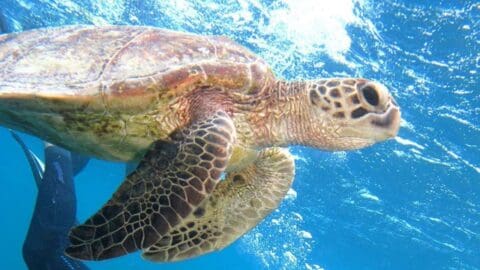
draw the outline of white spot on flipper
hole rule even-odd
[[[54,162],[53,164],[56,172],[57,178],[58,176],[58,181],[59,181],[64,184],[65,184],[63,171],[59,163],[58,162]]]

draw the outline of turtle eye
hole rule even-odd
[[[377,106],[379,103],[379,96],[376,90],[372,87],[367,85],[361,89],[363,95],[366,101],[372,106]]]

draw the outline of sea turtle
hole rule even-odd
[[[294,165],[291,155],[278,147],[290,145],[304,145],[326,150],[345,150],[362,148],[395,136],[399,130],[400,109],[383,84],[359,78],[336,78],[292,82],[276,79],[267,64],[248,50],[225,37],[202,36],[148,27],[118,26],[74,26],[29,31],[0,36],[0,124],[32,134],[69,150],[107,160],[139,162],[136,170],[129,174],[110,200],[93,216],[70,232],[71,245],[65,251],[71,257],[89,260],[103,260],[142,250],[146,258],[157,261],[173,261],[195,256],[225,247],[253,227],[278,205],[287,192],[294,175]]]

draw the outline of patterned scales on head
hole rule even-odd
[[[108,160],[140,162],[135,171],[129,174],[110,200],[95,214],[83,224],[73,229],[70,234],[71,245],[65,252],[72,257],[89,260],[109,259],[142,249],[145,258],[156,261],[174,261],[196,256],[225,247],[252,228],[278,206],[291,185],[294,175],[294,162],[288,151],[279,147],[298,144],[325,150],[345,150],[362,148],[395,136],[399,129],[400,113],[398,106],[383,85],[363,79],[352,78],[291,82],[276,79],[266,63],[248,50],[224,37],[201,36],[147,27],[116,26],[96,27],[77,26],[37,30],[0,36],[0,125],[26,132],[73,151]]]

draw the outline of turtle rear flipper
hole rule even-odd
[[[212,193],[226,167],[232,151],[232,146],[235,139],[235,131],[232,121],[228,115],[223,112],[217,112],[212,117],[195,123],[181,132],[175,143],[158,142],[153,144],[135,171],[128,175],[126,179],[106,205],[82,225],[72,229],[70,236],[71,245],[66,249],[66,253],[73,258],[89,260],[100,260],[120,256],[141,249],[145,249],[154,244],[196,210],[203,200]]]
[[[219,183],[211,196],[193,213],[151,247],[145,250],[143,257],[152,261],[176,261],[201,255],[212,251],[221,249],[227,246],[252,228],[273,210],[277,207],[286,194],[292,182],[294,174],[294,160],[288,152],[277,148],[270,148],[260,152],[254,162],[240,171],[228,173],[226,180]]]

